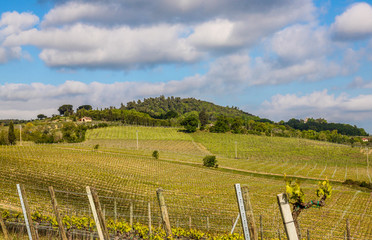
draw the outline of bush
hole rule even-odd
[[[94,150],[98,150],[99,146],[99,144],[97,144],[94,146]]]
[[[160,158],[159,157],[159,153],[156,149],[152,154],[152,158],[153,157],[156,159]]]
[[[216,158],[216,156],[210,155],[211,156],[207,156],[203,158],[203,165],[207,167],[213,167],[217,168],[218,166]]]

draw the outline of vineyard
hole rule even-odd
[[[146,225],[148,220],[148,212],[151,208],[152,222],[153,226],[158,227],[160,223],[160,213],[156,198],[156,190],[162,187],[169,213],[171,224],[173,228],[194,229],[215,234],[229,234],[238,214],[234,184],[239,183],[248,185],[253,210],[257,223],[261,222],[263,239],[283,238],[285,234],[276,199],[276,195],[285,191],[285,184],[281,176],[285,174],[310,179],[301,183],[308,199],[316,199],[315,191],[317,182],[311,179],[331,179],[335,185],[331,199],[327,199],[325,207],[308,209],[299,217],[303,237],[308,229],[312,239],[344,239],[346,219],[349,219],[353,239],[372,239],[372,194],[362,189],[358,190],[346,187],[338,183],[348,179],[370,182],[372,173],[369,167],[367,150],[359,148],[303,139],[271,137],[250,135],[219,134],[200,132],[188,134],[173,128],[125,126],[118,126],[91,130],[87,130],[86,141],[76,144],[60,144],[40,145],[23,143],[15,146],[0,146],[0,209],[15,213],[21,211],[16,188],[17,183],[24,183],[32,211],[45,215],[53,215],[48,190],[48,186],[53,186],[63,215],[74,217],[90,217],[91,214],[85,190],[86,185],[97,189],[107,219],[120,219]],[[217,155],[219,168],[207,168],[202,166],[202,158],[207,155]],[[159,153],[159,159],[155,159],[152,154],[156,149]],[[242,233],[239,223],[234,233]],[[261,177],[254,173],[261,173]]]

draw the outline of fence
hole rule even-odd
[[[173,228],[196,229],[204,232],[228,234],[236,224],[235,232],[242,236],[243,232],[240,221],[236,221],[239,214],[237,202],[224,202],[217,204],[202,196],[165,190],[163,194],[168,209],[169,223]],[[103,217],[110,224],[118,222],[124,222],[131,227],[138,223],[144,226],[153,226],[147,229],[149,235],[150,228],[154,233],[163,227],[162,218],[158,200],[155,193],[151,194],[128,193],[126,197],[116,197],[98,194]],[[89,204],[87,192],[77,192],[63,191],[56,189],[54,193],[61,216],[66,216],[63,221],[70,239],[98,239],[97,226],[92,219],[92,209]],[[44,216],[54,216],[55,212],[50,201],[50,189],[43,188],[26,187],[28,205],[34,219],[39,220],[35,226],[38,233],[49,238],[58,236],[58,228],[51,225],[51,221],[42,221]],[[275,202],[270,209],[266,209],[266,215],[262,211],[255,215],[257,224],[258,235],[260,239],[287,239],[277,205]],[[371,239],[371,235],[360,238],[350,236],[350,224],[348,218],[345,222],[336,223],[340,228],[333,227],[331,231],[324,235],[310,229],[301,229],[301,238],[312,239]],[[21,214],[21,203],[17,206],[1,204],[1,208],[5,210],[5,226],[12,232],[16,232],[18,238],[25,238],[27,226]],[[204,202],[205,208],[182,205],[182,199],[191,198],[196,202]],[[229,203],[232,211],[221,207]],[[116,235],[125,238],[129,235]],[[111,238],[116,234],[111,231]],[[347,224],[348,228],[340,227]]]

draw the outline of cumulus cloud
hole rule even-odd
[[[16,34],[31,28],[38,23],[39,19],[37,16],[30,13],[19,13],[14,11],[12,12],[6,12],[2,13],[0,20],[0,64],[6,63],[11,60],[18,59],[24,55],[20,46],[19,45],[15,46],[6,46],[2,43],[6,37],[11,35]]]
[[[182,38],[178,38],[184,29],[177,25],[161,25],[149,27],[144,27],[132,29],[126,26],[111,29],[79,24],[62,28],[54,28],[42,30],[32,29],[16,35],[9,36],[4,42],[4,46],[33,45],[42,49],[39,57],[49,66],[54,67],[77,68],[97,68],[128,69],[138,67],[149,66],[162,63],[193,62],[199,58],[200,54]]]
[[[132,1],[96,0],[86,1],[57,1],[58,4],[45,15],[40,23],[38,17],[30,13],[19,13],[15,12],[3,14],[2,18],[4,43],[3,47],[20,47],[28,45],[35,46],[41,49],[40,57],[49,67],[64,68],[125,69],[142,68],[167,63],[187,63],[194,62],[211,55],[220,56],[251,47],[262,39],[289,24],[300,21],[309,21],[313,19],[314,6],[311,0],[289,1],[291,0],[267,1],[263,4],[258,0],[241,1],[215,0],[200,1],[192,0],[174,1],[170,0],[148,1],[142,0]]]
[[[343,13],[335,18],[335,22],[332,24],[331,28],[333,32],[335,39],[348,41],[349,40],[355,40],[364,39],[368,37],[372,36],[372,7],[370,4],[363,2],[357,3],[352,5]]]
[[[260,115],[270,117],[278,121],[284,119],[294,118],[319,117],[325,118],[328,120],[337,122],[338,121],[363,121],[372,117],[372,106],[370,103],[372,100],[372,95],[361,95],[354,97],[348,96],[347,94],[343,93],[337,96],[333,94],[329,94],[327,90],[317,91],[305,95],[299,96],[295,94],[288,94],[284,95],[280,94],[273,96],[270,101],[266,101],[261,105]]]
[[[23,12],[24,13],[19,13],[15,11],[11,12],[5,12],[1,15],[0,24],[0,36],[5,36],[21,32],[21,31],[29,29],[36,25],[39,22],[39,18],[35,15],[31,13]]]
[[[316,57],[323,56],[327,53],[331,52],[332,46],[327,33],[327,29],[323,27],[319,27],[310,25],[301,25],[297,24],[297,25],[290,26],[274,34],[270,44],[272,51],[276,53],[281,60],[286,61],[293,62],[302,61],[302,60]]]

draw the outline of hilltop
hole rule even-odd
[[[238,107],[220,106],[213,103],[192,98],[168,97],[161,96],[154,98],[145,98],[142,102],[141,100],[128,102],[126,105],[122,104],[121,105],[120,109],[130,110],[133,109],[137,111],[149,114],[151,117],[159,119],[167,119],[176,116],[175,113],[179,116],[192,112],[200,112],[204,109],[209,116],[210,120],[214,120],[220,115],[224,115],[228,117],[242,117],[245,119],[260,119],[258,117],[239,109]]]

